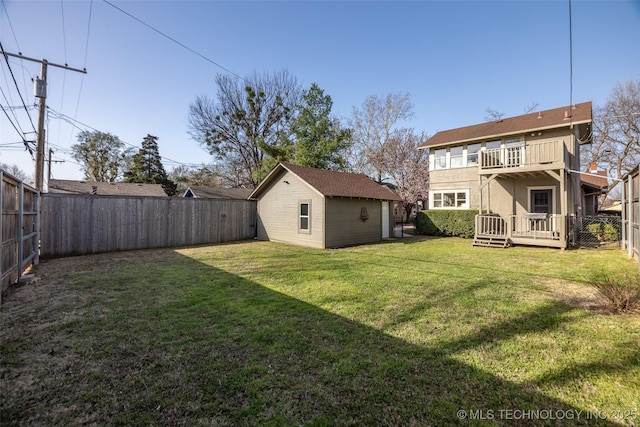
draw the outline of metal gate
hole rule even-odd
[[[596,216],[574,216],[570,217],[570,230],[572,231],[573,245],[581,247],[592,247],[611,246],[617,248],[621,248],[622,232],[622,220],[620,216],[614,215],[598,215]]]

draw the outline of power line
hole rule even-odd
[[[101,131],[91,126],[74,119],[60,112],[55,111],[51,107],[47,106],[47,110],[54,115],[54,117],[64,121],[79,130],[84,131],[87,129],[97,132],[101,132]],[[198,167],[201,165],[190,163],[186,163],[170,159],[164,156],[161,156],[161,159],[166,162],[178,165],[182,165],[186,167]],[[117,138],[126,145],[133,148],[139,149],[140,147],[127,141]],[[65,150],[63,147],[55,146],[63,151]],[[77,126],[80,125],[84,127],[84,130],[81,126]]]
[[[14,74],[8,59],[8,55],[5,51],[0,41],[0,50],[4,58],[11,75],[14,83],[17,90],[22,103],[29,119],[29,121],[35,133],[37,133],[35,126],[31,118],[30,114],[23,97],[18,85]]]
[[[253,84],[249,81],[235,73],[209,58],[195,50],[184,44],[152,26],[115,5],[107,0],[102,0],[107,4],[155,32],[168,39],[181,47],[198,56],[208,62],[220,68],[230,74],[238,78],[248,84]]]
[[[82,67],[86,68],[88,56],[90,34],[93,3],[93,0],[91,0],[89,5],[89,9],[87,29],[85,49],[84,66]],[[83,89],[84,75],[81,78],[75,110],[73,119],[75,120],[77,117]],[[71,140],[73,136],[73,130],[69,136],[69,140]]]
[[[6,6],[5,2],[6,1],[2,0],[2,3],[8,23],[15,41],[17,47],[19,51],[21,50],[19,46],[17,38],[10,19],[9,16]]]

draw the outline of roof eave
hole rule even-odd
[[[585,119],[587,120],[573,121],[569,123],[563,123],[559,124],[513,131],[474,137],[459,140],[455,140],[429,145],[426,143],[422,146],[418,147],[418,149],[434,148],[456,144],[467,143],[481,140],[485,140],[497,138],[501,138],[506,136],[520,134],[525,134],[531,132],[538,132],[540,131],[557,129],[569,126],[592,123],[592,119]]]

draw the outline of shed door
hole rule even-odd
[[[383,201],[382,204],[382,238],[389,238],[389,202],[387,201]]]

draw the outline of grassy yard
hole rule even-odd
[[[587,281],[596,275],[635,272],[638,266],[618,250],[569,250],[517,247],[504,250],[472,247],[469,240],[432,238],[400,241],[335,250],[316,250],[264,242],[249,242],[174,250],[139,251],[45,261],[34,271],[40,280],[11,290],[2,305],[2,401],[0,425],[311,425],[639,425],[640,419],[640,316],[609,314],[598,307],[598,301]]]

